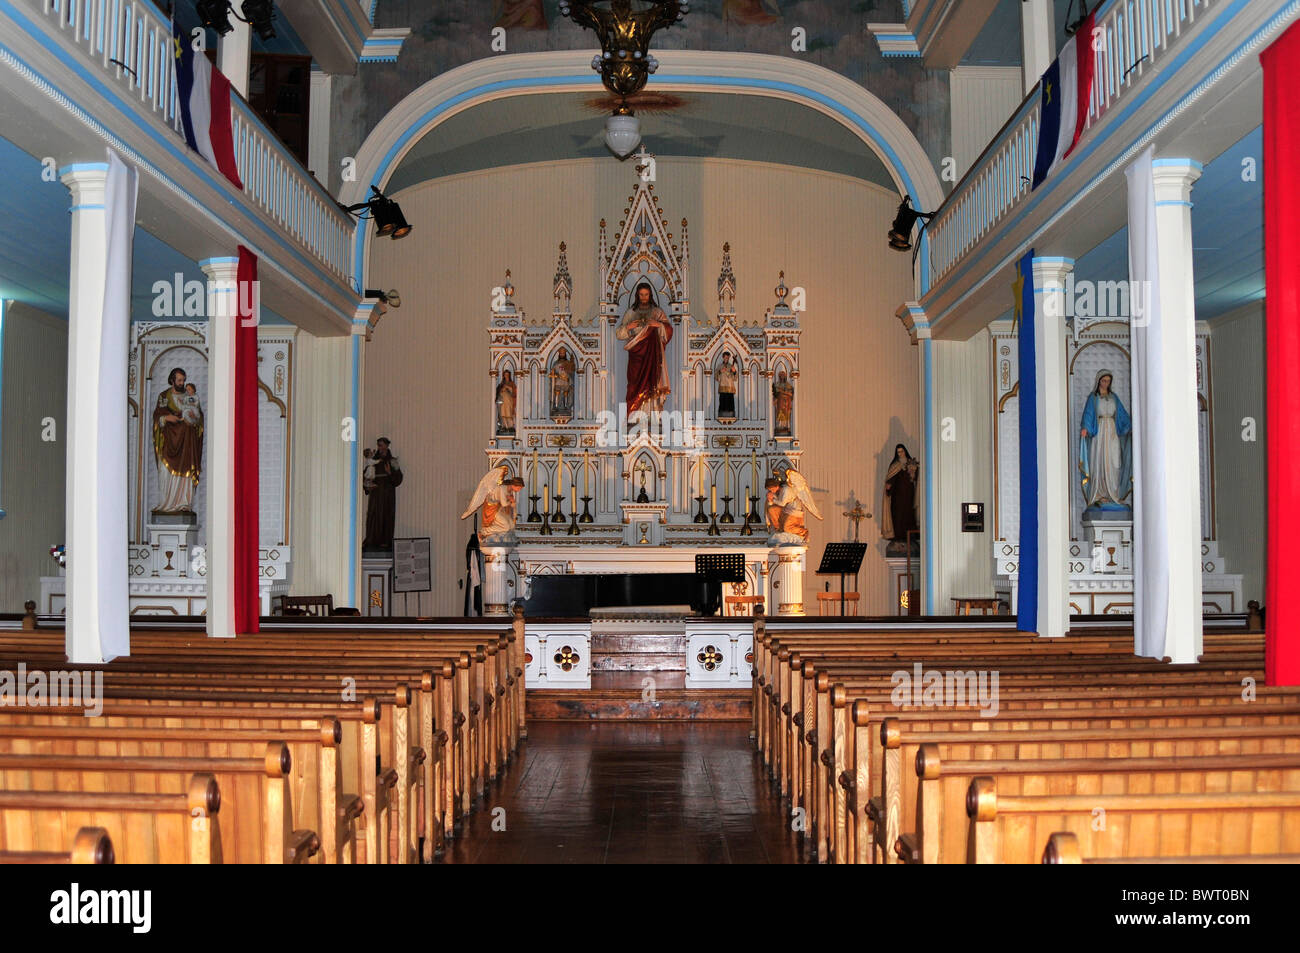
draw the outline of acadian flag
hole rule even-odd
[[[1094,76],[1096,55],[1092,47],[1095,13],[1089,15],[1040,80],[1040,127],[1032,189],[1036,189],[1072,152],[1086,126]]]
[[[230,181],[238,189],[243,190],[235,160],[230,103],[231,83],[219,70],[215,69],[204,55],[196,54],[187,38],[177,25],[173,24],[175,69],[178,106],[187,143]]]

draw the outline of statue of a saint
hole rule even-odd
[[[187,384],[185,370],[175,367],[168,376],[168,387],[159,396],[153,411],[153,441],[156,460],[159,470],[160,500],[153,512],[162,515],[193,513],[193,495],[200,479],[204,424],[203,413],[193,384]]]
[[[785,474],[785,484],[778,489],[773,500],[769,489],[769,525],[773,519],[773,510],[776,510],[776,530],[769,539],[770,544],[805,545],[810,535],[805,522],[805,514],[810,514],[820,520],[822,516],[812,497],[811,488],[802,474],[790,468]]]
[[[485,545],[508,543],[513,542],[516,522],[516,501],[518,492],[524,485],[522,478],[510,476],[508,465],[502,464],[490,469],[480,481],[468,506],[461,516],[462,520],[473,514],[476,510],[481,511],[480,541]]]
[[[497,420],[497,433],[502,434],[514,434],[516,430],[517,387],[510,369],[503,370],[502,379],[496,390]]]
[[[665,313],[656,305],[653,290],[649,283],[641,282],[636,289],[632,307],[628,310],[616,331],[617,340],[625,341],[624,348],[628,354],[626,401],[628,417],[642,409],[652,412],[662,411],[666,397],[671,393],[665,358],[665,350],[672,337],[673,329]]]
[[[736,364],[732,359],[730,352],[724,352],[717,373],[718,402],[717,407],[717,420],[724,422],[730,422],[737,419],[735,401],[737,389],[738,375]]]
[[[1098,373],[1094,388],[1085,405],[1081,423],[1080,467],[1083,496],[1088,508],[1122,510],[1131,508],[1123,501],[1129,496],[1132,486],[1131,438],[1132,424],[1130,415],[1117,395],[1112,391],[1113,373],[1107,369]]]
[[[363,479],[363,488],[368,498],[367,505],[363,551],[391,553],[393,546],[393,540],[395,528],[395,490],[404,480],[397,458],[391,453],[389,439],[381,436],[376,442],[376,449],[367,448],[362,455],[368,460]]]
[[[565,348],[561,347],[549,373],[552,382],[551,413],[552,418],[566,422],[573,416],[575,364]]]
[[[895,456],[888,468],[884,484],[884,497],[881,509],[882,516],[881,525],[882,537],[891,541],[886,552],[891,555],[903,555],[907,553],[908,533],[918,530],[918,521],[916,511],[916,487],[919,471],[919,462],[911,456],[905,445],[899,443],[895,449]]]
[[[794,394],[794,386],[788,381],[786,371],[781,370],[772,386],[774,417],[774,435],[780,435],[787,436],[791,435]]]

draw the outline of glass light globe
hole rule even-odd
[[[638,117],[631,115],[611,115],[606,121],[605,142],[609,149],[621,159],[625,158],[633,152],[641,140]]]

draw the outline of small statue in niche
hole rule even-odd
[[[770,545],[806,545],[809,535],[805,520],[805,514],[810,514],[819,520],[823,518],[812,497],[811,489],[805,477],[793,468],[785,471],[785,483],[777,490],[774,500],[769,489],[769,525],[773,519],[773,510],[776,510],[776,529],[768,541]]]
[[[774,418],[774,435],[785,436],[791,436],[794,394],[794,386],[788,380],[786,370],[781,370],[772,386]]]
[[[730,352],[723,352],[722,361],[717,370],[717,387],[718,391],[717,418],[719,422],[733,422],[737,419],[736,408],[736,397],[738,377],[737,367],[731,356]]]
[[[180,367],[172,369],[168,377],[168,387],[159,394],[153,413],[153,445],[159,472],[158,478],[160,499],[152,513],[160,515],[184,514],[193,521],[193,498],[201,475],[204,428],[203,413],[193,384],[187,382],[187,373]]]
[[[385,436],[376,440],[376,448],[363,450],[363,455],[368,462],[363,472],[363,489],[368,498],[367,504],[363,552],[392,553],[395,524],[395,489],[400,486],[404,478],[396,457],[392,454],[390,441]]]
[[[919,461],[911,456],[905,445],[899,443],[895,449],[895,456],[888,468],[884,484],[881,527],[882,536],[889,541],[886,550],[887,555],[908,555],[908,534],[918,529],[916,510],[916,487],[919,471]],[[919,545],[919,538],[914,537],[913,550]]]
[[[575,365],[566,348],[561,347],[549,373],[552,384],[551,405],[551,418],[557,422],[566,424],[573,416]]]
[[[516,429],[517,386],[510,369],[503,370],[502,379],[496,390],[497,420],[497,434],[514,434]]]
[[[1081,421],[1080,456],[1081,487],[1087,510],[1116,512],[1131,511],[1131,506],[1123,502],[1132,490],[1131,418],[1119,397],[1112,391],[1113,373],[1107,369],[1098,373],[1094,388],[1087,399]]]
[[[517,494],[525,482],[517,476],[511,476],[509,466],[502,464],[490,469],[480,481],[468,506],[461,516],[462,520],[473,514],[476,510],[481,511],[481,525],[479,531],[479,539],[484,545],[513,543],[515,539],[516,511]]]

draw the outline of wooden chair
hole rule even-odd
[[[306,596],[299,596],[283,595],[278,597],[278,611],[274,614],[283,615],[297,615],[330,616],[333,612],[333,595]]]
[[[753,617],[755,607],[761,607],[765,601],[763,596],[736,595],[736,596],[724,596],[724,615],[731,617]]]
[[[841,594],[837,592],[820,592],[816,594],[819,608],[819,614],[823,616],[837,616],[841,614],[840,610]],[[844,615],[857,615],[860,594],[856,592],[846,592],[841,595],[844,603]]]

